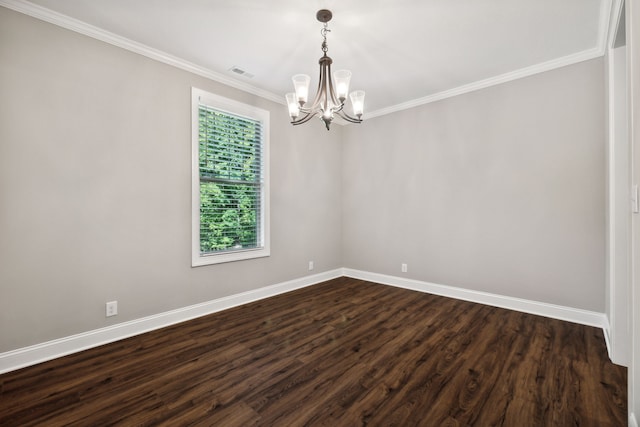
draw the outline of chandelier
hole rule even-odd
[[[350,123],[362,123],[362,118],[365,92],[361,90],[354,91],[349,95],[355,117],[351,116],[344,111],[351,77],[351,72],[347,70],[339,70],[331,74],[332,59],[327,54],[328,48],[326,38],[329,31],[328,24],[332,17],[331,11],[324,9],[317,11],[316,17],[319,22],[323,23],[321,34],[323,39],[322,46],[323,55],[319,60],[320,74],[317,92],[313,101],[309,104],[307,103],[309,90],[310,76],[303,74],[297,74],[292,77],[295,93],[286,93],[286,99],[292,124],[297,125],[305,123],[319,114],[328,131],[335,114]]]

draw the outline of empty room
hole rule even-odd
[[[335,1],[0,0],[0,425],[5,426],[569,426],[638,426],[640,395],[640,7],[638,0]]]

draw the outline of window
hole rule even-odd
[[[192,88],[192,266],[196,266],[269,256],[269,209],[268,172],[269,112],[258,108]]]

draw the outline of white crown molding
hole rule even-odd
[[[606,314],[518,298],[438,284],[416,280],[345,268],[343,272],[345,276],[406,289],[468,301],[551,318],[605,329],[607,325]]]
[[[486,88],[533,75],[603,56],[607,45],[607,40],[611,38],[609,34],[611,29],[611,17],[620,7],[621,0],[603,0],[601,5],[597,43],[596,47],[580,52],[503,74],[457,87],[388,107],[370,112],[365,115],[367,119],[385,115],[431,103],[448,98]]]
[[[524,68],[493,77],[457,87],[437,93],[371,112],[366,114],[367,119],[385,115],[412,108],[486,88],[515,80],[570,65],[602,56],[603,52],[599,47],[588,50]]]
[[[286,105],[283,97],[236,79],[200,66],[175,56],[110,32],[86,23],[35,4],[25,0],[0,0],[0,5],[13,10],[35,18],[116,46],[189,72],[272,101],[279,104]]]
[[[609,49],[613,49],[619,25],[624,2],[624,0],[612,0],[611,10],[607,17],[608,19],[606,23],[606,36],[604,42],[604,46],[605,52]]]
[[[232,87],[253,94],[285,106],[284,97],[184,60],[180,58],[99,28],[81,21],[24,0],[0,0],[0,5],[16,11],[122,48]],[[604,54],[610,26],[610,18],[612,11],[612,1],[617,3],[621,0],[602,0],[600,17],[598,40],[595,48],[489,78],[395,105],[370,112],[365,115],[367,119],[389,114],[507,82],[598,57]]]
[[[605,54],[610,36],[612,24],[612,18],[620,6],[620,0],[602,0],[600,14],[598,37],[597,45],[603,56]]]
[[[305,277],[210,301],[185,307],[170,311],[66,337],[3,353],[0,353],[0,374],[26,367],[137,335],[245,304],[333,279],[342,276],[342,269],[333,270]]]

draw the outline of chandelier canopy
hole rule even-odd
[[[355,117],[351,116],[344,111],[351,77],[351,72],[347,70],[338,70],[331,74],[332,59],[327,55],[328,48],[326,38],[329,31],[328,24],[332,17],[331,11],[323,9],[317,12],[316,17],[319,22],[323,23],[321,34],[323,39],[322,46],[323,56],[319,59],[320,71],[319,81],[316,95],[311,104],[307,103],[309,90],[310,76],[303,74],[294,75],[292,79],[294,85],[295,93],[287,93],[286,98],[292,125],[297,125],[305,123],[319,114],[328,131],[335,114],[350,123],[361,123],[363,111],[365,92],[361,90],[353,91],[349,95]]]

